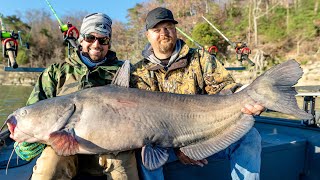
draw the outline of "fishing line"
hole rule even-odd
[[[15,146],[14,147],[10,155],[6,168],[6,176],[8,173],[7,174],[9,166],[9,165],[14,152],[15,152],[15,150],[18,146],[20,143],[19,143]]]
[[[2,125],[0,129],[0,134],[1,132],[5,126],[8,120],[9,119],[5,120],[3,125]]]

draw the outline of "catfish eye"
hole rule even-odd
[[[24,110],[20,112],[20,116],[24,116],[27,115],[27,110]]]

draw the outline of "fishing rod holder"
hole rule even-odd
[[[246,60],[251,66],[253,66],[256,64],[249,59],[249,54],[251,54],[251,49],[248,47],[247,46],[245,42],[236,42],[238,43],[234,43],[236,44],[235,49],[237,56],[238,62],[239,60],[242,67],[242,61]]]
[[[7,53],[9,51],[15,52],[14,53],[15,58],[17,55],[18,47],[18,43],[15,39],[11,38],[6,38],[5,41],[4,39],[2,43],[3,47],[2,45],[3,51],[3,57],[7,58],[9,57]],[[5,45],[8,43],[10,43],[11,47],[9,48]],[[10,41],[13,42],[11,45]]]
[[[68,22],[67,25],[68,26],[68,30],[64,31],[63,32],[61,28],[60,28],[63,33],[63,35],[64,41],[71,40],[69,39],[73,40],[77,40],[78,39],[80,34],[79,33],[78,29],[74,26]]]
[[[307,112],[313,115],[313,118],[308,120],[303,121],[305,125],[312,126],[314,126],[319,127],[320,123],[320,122],[316,122],[315,115],[315,97],[313,96],[305,96],[304,99],[303,109]]]
[[[19,34],[14,32],[14,31],[9,32],[7,31],[0,30],[1,34],[0,40],[2,41],[3,40],[7,38],[19,39]]]
[[[13,30],[10,34],[10,36],[8,36],[8,32],[4,31],[1,31],[2,50],[2,53],[4,58],[8,58],[8,62],[9,66],[14,68],[18,68],[18,65],[15,59],[16,55],[17,57],[18,49],[18,44],[17,39],[19,38],[19,34],[16,33],[15,34]],[[10,54],[8,53],[11,52]]]
[[[68,54],[69,58],[71,54],[71,49],[76,48],[78,48],[77,39],[79,38],[80,34],[78,29],[70,23],[68,22],[67,24],[68,30],[64,31],[63,30],[60,26],[60,28],[63,33],[63,35],[64,43],[67,44],[68,48]]]
[[[312,92],[310,93],[299,93],[295,96],[298,96],[303,97],[303,107],[302,109],[313,116],[313,118],[304,120],[301,121],[302,124],[307,126],[316,127],[320,127],[320,120],[317,116],[315,105],[316,104],[315,102],[318,96],[319,97],[320,97],[320,93],[318,92]]]
[[[68,29],[64,31],[62,27],[60,27],[60,29],[64,34],[64,38],[69,37],[73,37],[77,39],[79,38],[79,32],[77,28],[70,23],[68,21],[67,25]]]
[[[212,55],[215,54],[213,55],[217,55],[218,51],[218,48],[217,47],[213,45],[214,46],[212,46],[208,48],[208,52]]]
[[[6,31],[5,25],[4,25],[2,20],[2,16],[0,13],[0,22],[1,26],[0,35],[0,40],[2,43],[2,53],[3,57],[8,59],[8,65],[4,67],[4,70],[7,71],[17,71],[21,70],[16,61],[16,59],[18,52],[18,40],[19,40],[22,47],[27,47],[25,48],[29,49],[29,43],[27,43],[23,44],[21,36],[21,31],[18,31],[18,33],[15,33],[13,30],[9,32],[10,31]]]

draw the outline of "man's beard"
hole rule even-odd
[[[159,50],[160,52],[165,54],[173,51],[174,45],[174,43],[171,37],[166,37],[168,38],[165,38],[159,41]]]

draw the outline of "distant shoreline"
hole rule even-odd
[[[40,74],[39,72],[5,72],[4,69],[4,65],[0,65],[0,85],[13,85],[30,86],[34,86]],[[310,86],[310,90],[314,90],[315,89],[319,91],[320,91],[320,88],[316,88],[320,85],[320,61],[316,61],[318,62],[313,62],[312,64],[300,65],[303,69],[304,73],[300,80],[298,82],[296,86],[300,86],[300,90],[303,86]],[[252,82],[257,76],[255,72],[250,69],[242,71],[230,71],[230,72],[234,78],[237,83],[246,84],[248,84]]]

